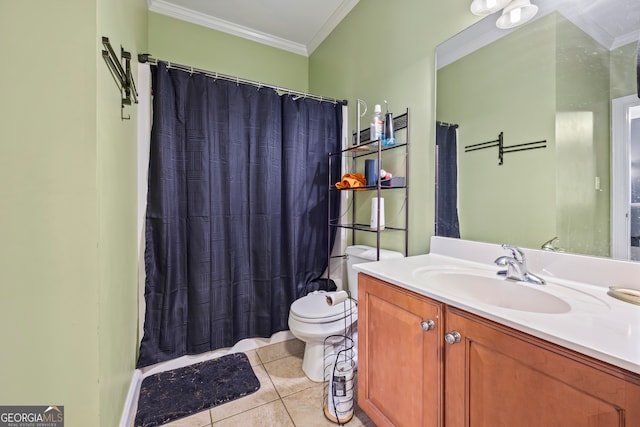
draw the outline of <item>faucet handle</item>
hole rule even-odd
[[[525,255],[523,251],[519,248],[516,246],[506,244],[502,244],[502,248],[510,251],[514,259],[520,262],[524,262],[525,260]]]
[[[559,247],[555,245],[559,242],[559,238],[557,236],[543,243],[541,247],[542,250],[558,252],[565,252],[563,251],[565,250],[560,247]]]

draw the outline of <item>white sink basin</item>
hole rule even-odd
[[[546,287],[539,285],[533,285],[507,280],[502,277],[496,276],[494,272],[461,268],[451,268],[437,269],[426,267],[414,270],[414,277],[422,281],[426,281],[428,288],[439,290],[457,297],[503,308],[528,312],[552,314],[559,314],[571,311],[571,306],[564,300],[554,295],[532,286]]]

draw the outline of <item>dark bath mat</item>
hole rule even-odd
[[[253,393],[260,388],[260,384],[251,366],[245,353],[235,353],[218,358],[185,367],[152,375],[144,379],[141,386],[135,422],[135,427],[155,427],[176,420]]]

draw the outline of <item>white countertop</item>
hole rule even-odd
[[[483,303],[473,298],[466,298],[441,286],[435,286],[416,273],[427,269],[460,267],[474,269],[482,274],[493,275],[499,268],[492,263],[495,257],[508,254],[499,246],[451,239],[432,238],[431,254],[354,265],[357,270],[415,292],[529,334],[636,373],[640,374],[640,306],[624,302],[607,295],[609,285],[628,286],[640,289],[640,263],[633,263],[575,255],[551,253],[525,249],[530,271],[544,278],[548,284],[544,286],[513,283],[514,286],[529,286],[546,293],[557,296],[572,307],[568,312],[551,314],[516,310]],[[583,281],[585,277],[592,277],[589,282]],[[487,292],[492,292],[488,285]]]

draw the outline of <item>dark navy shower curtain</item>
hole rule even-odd
[[[328,170],[327,153],[339,150],[342,121],[342,105],[278,95],[275,91],[166,68],[163,62],[152,68],[153,112],[146,221],[145,284],[146,317],[138,362],[139,368],[187,354],[195,354],[230,346],[243,338],[268,336],[288,328],[287,321],[291,303],[312,288],[327,266],[327,196]],[[337,215],[338,198],[331,204],[337,208],[332,216]],[[332,176],[337,176],[340,166],[336,165]]]
[[[435,234],[438,236],[460,238],[457,199],[457,125],[451,125],[438,122],[436,126],[437,169],[436,214],[436,221]]]
[[[638,43],[636,55],[636,73],[637,87],[636,86],[638,98],[639,97],[640,99],[640,41],[638,41]]]

